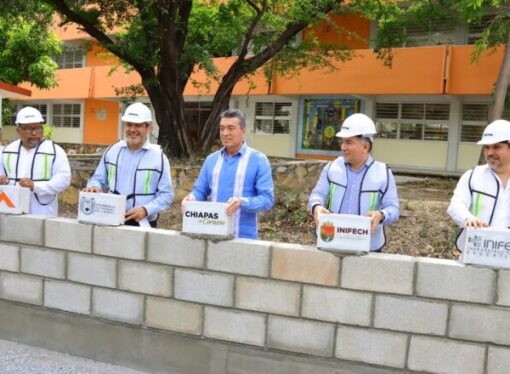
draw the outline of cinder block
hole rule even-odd
[[[168,230],[148,231],[148,260],[152,262],[188,267],[200,268],[204,268],[205,250],[205,240],[197,239],[193,239],[187,236],[179,234],[178,232]]]
[[[309,286],[305,286],[303,293],[303,301],[302,316],[313,319],[332,322],[336,322],[353,325],[369,326],[370,320],[372,301],[372,296],[371,294],[352,291],[332,289]]]
[[[21,272],[55,278],[64,279],[65,277],[65,253],[60,251],[44,249],[21,247]]]
[[[490,342],[503,345],[510,345],[510,310],[485,307],[469,306],[453,305],[451,311],[449,326],[449,336],[455,338],[473,341]]]
[[[44,306],[75,313],[86,314],[90,314],[91,310],[90,301],[91,291],[90,287],[67,282],[46,280],[44,290]]]
[[[271,278],[301,282],[334,286],[338,285],[339,258],[329,253],[322,252],[312,247],[292,244],[283,244],[273,243],[272,248]]]
[[[328,323],[310,321],[292,318],[274,316],[270,315],[268,325],[268,347],[289,351],[309,354],[327,357],[332,356],[333,352],[334,334],[334,324]]]
[[[270,313],[299,316],[300,292],[300,286],[297,284],[253,278],[238,277],[236,287],[236,307],[244,309]]]
[[[189,270],[175,269],[175,284],[174,291],[176,299],[191,301],[200,303],[224,306],[233,306],[233,289],[234,277],[230,275]]]
[[[488,357],[487,373],[492,374],[508,374],[510,366],[510,349],[498,347],[489,346]]]
[[[335,356],[340,359],[349,360],[398,368],[404,368],[407,343],[407,336],[403,334],[343,326],[339,326],[337,332]]]
[[[92,253],[92,225],[80,224],[76,219],[62,218],[52,218],[45,221],[45,245],[49,247],[79,252],[88,253]]]
[[[187,302],[151,297],[147,297],[146,302],[146,325],[150,327],[196,335],[200,335],[202,331],[202,306],[200,305]]]
[[[408,368],[412,370],[436,373],[476,374],[484,372],[485,350],[483,346],[438,338],[417,336],[411,336],[408,361]]]
[[[491,269],[467,266],[451,260],[421,258],[418,262],[417,284],[416,291],[419,296],[462,301],[492,304],[494,297],[496,271]]]
[[[237,239],[230,241],[222,241],[215,243],[209,240],[207,252],[207,268],[213,270],[264,277],[267,277],[269,273],[269,260],[270,246],[269,242],[258,241],[243,239]]]
[[[170,267],[159,266],[127,261],[120,261],[119,268],[119,288],[130,291],[147,294],[161,296],[171,296],[172,290],[172,271]]]
[[[38,305],[42,305],[43,288],[42,279],[35,277],[18,274],[0,273],[0,298]]]
[[[413,279],[415,258],[408,256],[375,253],[359,257],[345,257],[342,262],[341,279],[341,287],[355,289],[373,291],[378,292],[411,295],[413,291]]]
[[[139,295],[130,293],[111,290],[93,288],[93,315],[99,317],[111,320],[134,324],[142,324],[143,320],[143,314],[144,300],[142,295]]]
[[[205,307],[205,320],[204,335],[211,338],[259,346],[264,346],[265,336],[265,316],[262,314],[221,309],[210,307]]]
[[[74,254],[68,254],[68,279],[77,282],[107,287],[114,288],[116,284],[116,260],[112,259],[104,258],[97,256],[93,256]]]
[[[506,306],[510,306],[510,270],[498,270],[497,293],[497,304]]]
[[[16,272],[19,272],[20,268],[19,253],[19,247],[12,245],[0,244],[0,270],[4,270]]]
[[[446,331],[448,312],[448,305],[440,303],[416,300],[387,296],[376,296],[374,327],[379,328],[401,331],[427,334],[432,335],[444,335]]]
[[[147,232],[143,229],[138,227],[124,226],[117,227],[99,226],[94,226],[93,237],[93,253],[98,254],[115,257],[141,260],[145,258],[145,237]]]
[[[13,242],[25,244],[43,246],[43,237],[45,217],[32,215],[0,215],[0,240],[9,242]]]

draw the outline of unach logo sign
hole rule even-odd
[[[10,208],[15,208],[15,206],[13,202],[11,200],[7,195],[5,192],[0,192],[0,203],[4,203]]]

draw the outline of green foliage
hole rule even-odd
[[[11,119],[16,113],[17,108],[16,106],[11,100],[7,99],[3,99],[2,102],[2,122],[1,126],[11,125]]]
[[[55,129],[52,125],[48,124],[44,124],[43,127],[43,134],[45,139],[52,140],[54,135]]]

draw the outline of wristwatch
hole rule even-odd
[[[379,211],[382,217],[380,223],[383,223],[385,219],[385,215],[383,211],[381,210]]]

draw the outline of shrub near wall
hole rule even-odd
[[[381,254],[339,257],[304,246],[242,239],[216,242],[190,238],[173,231],[119,227],[104,227],[81,224],[71,219],[48,219],[32,216],[0,216],[0,298],[59,312],[64,311],[94,319],[108,320],[144,329],[151,328],[184,334],[201,340],[226,341],[271,351],[282,351],[335,360],[354,361],[397,369],[438,373],[507,373],[510,366],[510,271],[465,266],[454,261]]]

